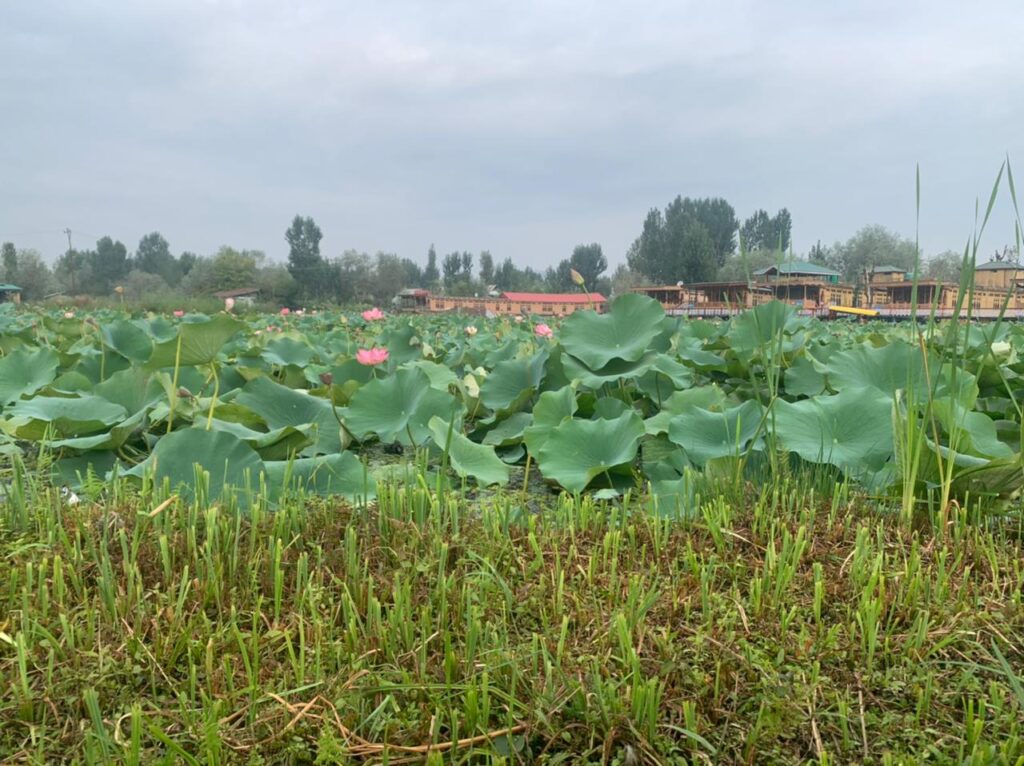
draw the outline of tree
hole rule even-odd
[[[58,259],[54,268],[54,274],[62,290],[73,295],[92,293],[92,264],[94,260],[94,252],[71,249],[63,253]]]
[[[180,283],[182,276],[180,265],[170,251],[169,244],[159,232],[153,232],[144,236],[140,241],[131,264],[133,268],[146,273],[158,275],[170,286],[175,286]]]
[[[0,259],[2,259],[3,276],[5,283],[14,283],[18,267],[18,263],[17,252],[12,242],[4,242],[0,249]]]
[[[959,283],[963,261],[963,254],[949,249],[928,259],[922,266],[922,276],[927,279],[934,279],[943,281]]]
[[[686,198],[682,200],[682,207],[702,223],[712,241],[717,265],[722,265],[728,257],[734,253],[736,248],[736,235],[738,224],[734,208],[724,198],[708,198],[694,199]]]
[[[401,263],[404,273],[403,283],[405,287],[420,287],[424,286],[424,273],[420,266],[414,261],[408,258],[402,258]]]
[[[296,215],[285,233],[285,238],[289,246],[288,269],[301,291],[311,296],[320,296],[325,294],[325,262],[320,252],[321,231],[312,218]]]
[[[481,252],[479,258],[480,266],[479,264],[480,279],[485,288],[494,284],[494,262],[493,257],[490,252],[485,250]]]
[[[471,283],[473,278],[473,255],[468,252],[463,252],[461,256],[462,270],[462,279],[467,283]]]
[[[380,252],[376,254],[375,273],[372,293],[375,300],[378,304],[389,302],[402,290],[405,285],[406,270],[400,258],[394,254]]]
[[[157,274],[135,269],[128,273],[123,281],[125,296],[136,300],[144,297],[165,294],[169,291],[169,285],[163,278]]]
[[[16,252],[17,269],[14,274],[13,284],[21,288],[23,301],[44,299],[51,291],[53,286],[53,276],[48,266],[37,251],[23,249]]]
[[[428,251],[426,268],[424,269],[423,278],[426,287],[430,287],[436,284],[440,280],[440,275],[437,264],[437,254],[434,246],[432,243]]]
[[[612,295],[619,295],[629,291],[632,288],[640,285],[642,281],[640,275],[632,271],[627,264],[622,263],[617,266],[610,279],[610,291]]]
[[[366,301],[372,294],[374,286],[374,274],[373,263],[369,255],[351,249],[345,251],[339,260],[335,261],[334,268],[336,273],[335,288],[334,292],[342,302],[356,300]]]
[[[741,237],[744,249],[748,251],[763,250],[784,252],[790,248],[792,221],[788,210],[784,207],[773,217],[762,209],[758,210],[745,221],[741,229]]]
[[[446,288],[450,290],[460,278],[462,273],[462,258],[458,252],[453,252],[444,256],[442,263],[443,280]]]
[[[108,235],[97,241],[92,261],[92,276],[95,290],[97,294],[104,295],[109,294],[114,286],[127,275],[130,268],[130,262],[126,246],[119,241],[112,240]]]
[[[233,289],[253,286],[256,278],[257,262],[262,254],[257,251],[239,251],[227,246],[222,246],[212,260],[213,291]]]
[[[858,282],[863,280],[865,272],[876,266],[889,265],[912,271],[917,257],[917,249],[915,243],[879,225],[870,225],[862,228],[844,243],[836,243],[830,251],[828,265],[841,272],[845,281]]]
[[[820,240],[808,251],[807,260],[811,263],[822,265],[828,265],[831,254],[831,249],[827,246],[822,246]]]
[[[698,218],[694,201],[678,197],[665,208],[664,214],[656,208],[651,209],[646,217],[640,237],[631,247],[627,255],[627,263],[632,270],[655,282],[673,284],[679,281],[690,282],[708,281],[715,276],[717,261],[716,246],[706,225]]]
[[[601,245],[597,243],[586,245],[576,245],[569,260],[569,266],[574,269],[582,276],[587,287],[592,290],[596,288],[599,279],[608,267],[608,262],[602,251]]]
[[[296,284],[286,266],[274,263],[263,267],[258,270],[255,284],[260,290],[262,296],[273,302],[284,302],[289,303],[293,299],[296,288]]]

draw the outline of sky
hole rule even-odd
[[[1006,156],[1024,166],[1023,14],[1018,0],[898,2],[743,1],[614,3],[465,0],[346,2],[335,0],[31,1],[0,6],[0,239],[38,249],[51,261],[66,247],[65,227],[80,248],[107,234],[133,247],[144,233],[160,230],[175,252],[213,253],[222,245],[263,250],[275,261],[288,256],[283,234],[294,214],[312,215],[323,231],[322,253],[329,258],[349,249],[393,252],[422,261],[432,242],[439,252],[490,250],[496,258],[542,268],[568,256],[576,244],[599,241],[612,264],[622,262],[650,207],[663,207],[676,196],[722,196],[745,218],[758,208],[791,210],[795,251],[847,239],[864,225],[879,224],[914,239],[916,167],[921,175],[920,241],[925,254],[964,247]],[[981,247],[984,254],[1014,241],[1014,216],[1005,181]]]

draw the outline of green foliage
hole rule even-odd
[[[307,295],[320,296],[324,295],[323,285],[326,264],[320,252],[321,231],[312,218],[296,215],[285,234],[285,238],[289,246],[288,269],[301,291]]]
[[[654,208],[650,211],[644,223],[641,235],[628,254],[627,259],[630,268],[657,283],[674,285],[677,281],[692,282],[708,281],[713,279],[717,270],[735,250],[735,236],[737,224],[733,208],[723,199],[694,199],[678,197],[665,208],[664,213]]]
[[[770,216],[763,209],[759,209],[744,221],[740,234],[743,247],[746,251],[786,252],[789,248],[791,240],[792,219],[788,210],[784,207],[774,216]]]
[[[852,282],[862,282],[866,272],[876,266],[889,265],[903,268],[912,273],[917,256],[917,247],[913,241],[902,237],[880,225],[864,226],[844,243],[836,243],[828,254],[826,264],[841,272],[845,281]]]

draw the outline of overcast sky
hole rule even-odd
[[[85,247],[106,233],[134,247],[141,235],[158,229],[177,251],[213,252],[222,244],[265,250],[275,260],[287,257],[283,232],[294,214],[312,215],[324,230],[323,255],[337,255],[347,248],[390,251],[421,260],[432,241],[439,251],[489,249],[495,256],[542,268],[568,255],[576,243],[600,241],[612,263],[620,262],[651,206],[663,207],[673,196],[725,196],[743,218],[757,208],[791,210],[795,250],[847,238],[864,224],[880,223],[913,238],[915,219],[914,166],[922,166],[921,242],[926,253],[962,247],[973,227],[975,199],[985,201],[1005,154],[1024,170],[1024,13],[1018,0],[985,2],[729,2],[563,2],[268,0],[146,2],[11,0],[0,7],[0,238],[40,249],[50,261],[65,247],[64,227]],[[1012,211],[1008,202],[998,207],[985,242],[987,252],[1013,241]]]

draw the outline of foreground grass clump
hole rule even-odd
[[[382,489],[377,505],[359,508],[295,500],[276,513],[192,507],[171,498],[110,493],[103,501],[66,506],[54,490],[32,502],[10,501],[0,527],[0,761],[16,763],[674,763],[1022,763],[1024,695],[1019,674],[1024,662],[1024,558],[1019,530],[953,518],[941,530],[916,532],[841,488],[830,498],[793,485],[736,501],[715,500],[693,520],[658,519],[634,500],[614,506],[566,498],[544,514],[521,517],[511,495],[480,501],[469,512],[457,492],[438,497],[421,486]]]

